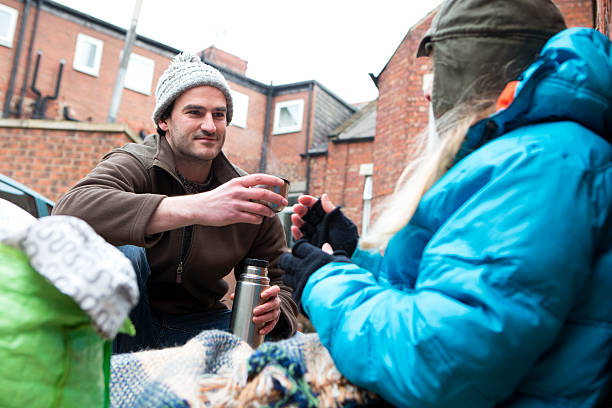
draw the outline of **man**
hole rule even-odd
[[[152,116],[159,134],[147,137],[142,144],[129,144],[106,155],[99,164],[60,199],[52,214],[74,215],[85,220],[110,243],[117,245],[132,262],[139,278],[141,301],[131,314],[137,333],[134,339],[120,334],[115,342],[115,352],[125,352],[146,348],[157,348],[182,344],[204,329],[228,329],[231,313],[221,301],[229,288],[223,278],[233,269],[239,275],[242,260],[247,257],[269,260],[271,287],[262,293],[265,303],[254,309],[254,323],[264,325],[259,333],[277,338],[292,336],[296,327],[296,306],[287,287],[282,285],[282,272],[277,265],[278,258],[287,248],[281,223],[270,208],[253,200],[287,205],[286,198],[265,189],[251,187],[262,184],[281,185],[282,179],[264,174],[249,175],[230,163],[221,151],[233,111],[230,89],[219,71],[203,63],[197,55],[181,54],[176,57],[160,78],[156,91],[156,106]]]

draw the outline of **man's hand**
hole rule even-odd
[[[335,249],[343,250],[350,258],[354,252],[359,239],[358,231],[356,225],[348,218],[343,214],[339,207],[334,206],[327,194],[323,193],[320,199],[307,195],[303,195],[298,198],[298,203],[293,206],[294,213],[291,217],[292,224],[291,229],[292,235],[295,240],[305,239],[316,247],[320,247],[327,242]]]
[[[150,220],[147,229],[147,234],[151,235],[160,232],[195,224],[213,226],[223,226],[238,223],[260,224],[264,217],[273,217],[276,213],[263,204],[252,201],[259,200],[270,202],[282,206],[287,205],[287,199],[267,189],[251,187],[261,184],[275,186],[282,186],[284,182],[280,178],[265,174],[252,174],[246,176],[235,178],[210,191],[197,194],[171,197],[167,197],[162,200]]]
[[[272,331],[280,319],[281,309],[280,310],[281,301],[278,295],[280,291],[280,286],[274,285],[264,290],[260,295],[261,299],[267,299],[264,303],[256,307],[253,311],[253,322],[257,325],[263,324],[263,327],[259,330],[259,334],[266,335]]]
[[[256,307],[253,311],[253,322],[257,325],[263,325],[259,331],[259,334],[265,335],[271,332],[279,321],[281,312],[280,308],[281,304],[281,301],[278,296],[281,287],[274,285],[265,290],[260,294],[260,298],[265,300],[264,303]],[[235,293],[231,293],[230,297],[233,301],[235,298]]]

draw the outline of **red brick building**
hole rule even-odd
[[[0,0],[0,83],[3,117],[0,121],[0,172],[55,200],[84,175],[112,148],[139,139],[155,130],[150,117],[154,107],[154,88],[159,77],[179,50],[141,36],[136,37],[116,124],[106,123],[126,33],[123,29],[48,0]],[[304,192],[316,195],[327,192],[361,228],[367,224],[378,203],[393,190],[395,181],[411,155],[414,136],[424,129],[428,119],[426,102],[422,96],[423,81],[431,71],[430,61],[414,58],[418,41],[429,26],[435,9],[410,29],[381,72],[372,78],[379,89],[379,99],[359,108],[345,102],[315,80],[283,85],[267,85],[246,77],[247,61],[211,46],[201,53],[202,59],[220,69],[234,93],[236,108],[224,150],[230,159],[249,172],[263,171],[284,176],[291,180],[293,198]],[[556,0],[570,26],[595,26],[609,36],[610,0]]]
[[[375,129],[372,133],[372,140],[366,141],[357,140],[344,144],[330,143],[328,155],[317,159],[314,179],[320,180],[320,184],[314,185],[309,193],[316,194],[325,191],[329,192],[333,201],[342,204],[346,213],[356,222],[362,220],[363,208],[372,205],[374,215],[377,205],[394,190],[395,183],[412,155],[415,135],[424,130],[428,121],[428,105],[423,96],[423,83],[432,71],[431,61],[427,58],[415,58],[417,46],[423,35],[429,27],[437,8],[409,29],[403,40],[380,73],[373,78],[379,90],[379,95],[376,108]],[[580,26],[593,27],[595,0],[555,0],[562,12],[569,26]],[[609,12],[610,0],[600,0],[600,3],[607,3]],[[371,168],[367,168],[367,163],[372,163]],[[371,170],[371,181],[367,174]],[[323,175],[319,174],[318,169],[322,169]],[[367,202],[370,195],[371,203]]]
[[[3,118],[0,122],[0,171],[55,201],[93,167],[109,149],[141,138],[155,131],[151,116],[155,105],[154,88],[161,74],[179,50],[138,35],[131,54],[116,124],[106,124],[126,34],[125,30],[49,0],[0,0],[0,57],[4,62],[0,67],[0,98],[3,108]],[[221,71],[228,81],[234,95],[235,109],[224,150],[231,160],[249,172],[263,171],[283,176],[291,180],[292,198],[308,190],[308,150],[327,143],[327,135],[355,112],[356,108],[341,99],[315,80],[283,85],[267,85],[246,77],[247,62],[221,50],[211,47],[201,52],[201,58]]]

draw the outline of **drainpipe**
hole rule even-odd
[[[267,162],[267,156],[269,136],[271,108],[272,103],[273,87],[272,82],[268,87],[266,93],[267,97],[266,101],[266,105],[265,122],[263,140],[262,150],[259,169],[259,172],[264,173],[266,168]]]
[[[42,0],[37,0],[36,11],[33,29],[32,30],[28,51],[26,65],[26,69],[25,73],[19,101],[18,100],[16,113],[19,118],[23,117],[22,116],[23,110],[23,104],[25,99],[25,95],[28,85],[28,81],[30,69],[33,46],[35,40],[38,23]]]
[[[55,100],[59,96],[59,92],[65,60],[61,58],[60,62],[58,74],[56,84],[55,92],[53,96],[46,96],[42,98],[39,118],[44,119],[45,117],[47,106],[48,101]]]
[[[310,132],[311,122],[312,103],[314,88],[314,80],[309,85],[308,108],[308,118],[306,130],[305,144],[306,166],[306,175],[305,190],[305,194],[309,194],[310,172],[310,163],[311,157],[309,153]]]
[[[131,22],[131,25],[126,38],[123,51],[121,57],[119,70],[117,74],[107,120],[110,123],[114,123],[116,120],[121,100],[129,60],[136,37],[136,28],[142,3],[142,0],[136,0]]]
[[[22,17],[17,47],[15,51],[14,59],[12,68],[11,73],[9,85],[6,95],[5,103],[3,113],[3,118],[7,118],[11,112],[10,107],[11,102],[15,84],[16,80],[16,75],[18,67],[24,36],[26,26],[28,17],[30,4],[30,0],[26,0]]]
[[[34,104],[33,113],[33,117],[36,119],[40,109],[42,98],[42,94],[36,87],[37,78],[39,69],[40,60],[42,55],[42,51],[38,49],[35,65],[32,82],[30,86],[32,92],[37,96],[36,100]]]

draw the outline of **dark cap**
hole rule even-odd
[[[432,43],[448,39],[467,37],[507,37],[539,40],[545,42],[551,37],[566,27],[564,19],[558,7],[550,0],[445,0],[433,20],[431,26],[422,39],[417,50],[417,57],[431,55]]]
[[[264,268],[268,268],[270,263],[266,260],[251,258],[245,258],[244,261],[245,266],[249,266],[247,265],[254,266]]]

